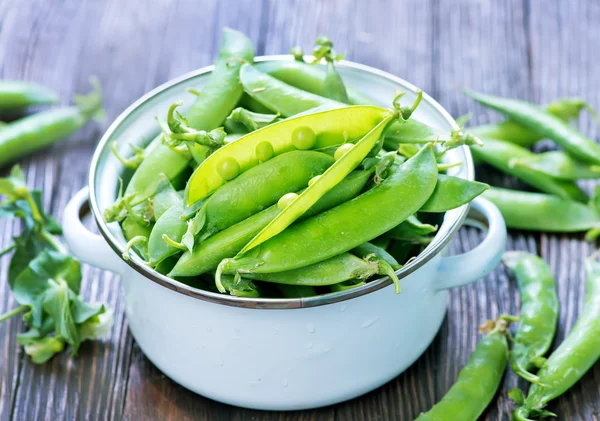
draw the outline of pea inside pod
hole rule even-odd
[[[358,166],[379,140],[391,122],[398,118],[395,114],[390,113],[381,122],[361,139],[347,152],[330,167],[315,181],[297,197],[292,200],[274,220],[269,223],[265,228],[240,251],[241,255],[281,232],[303,214],[323,196]]]
[[[285,120],[255,131],[224,146],[215,152],[198,167],[190,179],[186,189],[187,201],[190,205],[202,199],[226,183],[225,179],[216,170],[224,159],[234,159],[239,165],[242,173],[259,164],[261,160],[253,153],[248,153],[264,142],[269,142],[276,156],[296,149],[293,142],[293,134],[297,129],[306,127],[315,133],[316,141],[313,149],[320,149],[330,146],[340,145],[349,140],[356,140],[361,138],[385,118],[390,112],[383,108],[368,106],[342,108]]]

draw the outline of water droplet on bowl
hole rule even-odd
[[[314,333],[316,329],[315,330],[315,326],[311,323],[310,323],[306,325],[306,328],[309,333]]]
[[[288,380],[289,379],[285,378],[282,380],[282,384],[284,388],[287,388],[288,386]]]
[[[374,317],[372,318],[367,320],[363,323],[361,325],[362,328],[367,328],[371,326],[377,322],[378,318],[379,317]]]
[[[313,345],[312,341],[311,343],[310,341],[307,345],[308,350],[309,349],[312,349]]]
[[[339,309],[340,312],[344,312],[347,308],[347,305],[343,304],[342,304]]]

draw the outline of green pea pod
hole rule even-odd
[[[206,222],[201,231],[201,238],[206,238],[211,235],[245,219],[275,203],[286,193],[297,191],[307,186],[310,179],[325,172],[334,162],[332,157],[321,152],[296,150],[276,157],[256,167],[252,168],[214,192],[206,201],[200,211],[206,214]]]
[[[349,253],[344,253],[330,258],[304,267],[275,273],[244,273],[244,277],[250,279],[273,283],[304,286],[325,286],[339,283],[351,279],[367,279],[379,272],[379,265],[375,262],[364,260]]]
[[[169,208],[178,203],[181,207],[182,201],[181,197],[179,194],[173,187],[167,177],[162,172],[159,176],[159,183],[156,191],[151,199],[154,217],[157,221]]]
[[[485,410],[494,397],[502,379],[508,358],[508,347],[505,322],[499,321],[496,328],[481,339],[473,352],[464,368],[460,371],[456,382],[438,403],[428,412],[420,414],[415,421],[441,421],[445,420],[476,421]]]
[[[527,158],[516,158],[509,161],[509,165],[514,168],[522,167],[560,180],[566,180],[591,179],[600,178],[600,166],[592,165],[578,161],[561,151],[552,151],[543,153],[536,154]]]
[[[424,205],[418,210],[421,212],[432,212],[434,213],[445,212],[463,205],[469,202],[490,188],[487,184],[475,181],[466,180],[461,178],[439,174],[437,183],[434,192]]]
[[[551,345],[555,334],[558,319],[559,303],[555,280],[550,269],[544,260],[532,254],[523,252],[506,252],[503,258],[504,264],[515,272],[519,287],[521,306],[518,329],[514,338],[511,354],[511,365],[514,373],[531,382],[538,383],[540,379],[529,371],[539,367]]]
[[[330,286],[331,291],[334,292],[341,292],[349,290],[365,285],[366,283],[365,281],[357,280],[349,280],[341,283],[335,284]]]
[[[224,293],[228,293],[235,296],[242,297],[252,298],[256,298],[261,296],[260,292],[257,286],[250,280],[246,278],[235,278],[232,276],[227,276],[222,279],[222,284],[224,289]]]
[[[309,286],[295,285],[288,285],[280,284],[276,286],[284,298],[300,298],[309,297],[317,295],[315,289]]]
[[[320,149],[354,141],[361,138],[389,114],[388,110],[382,108],[369,106],[357,106],[321,112],[279,122],[255,131],[224,146],[215,152],[198,167],[190,179],[186,189],[187,201],[190,205],[207,196],[227,182],[219,173],[220,166],[227,160],[233,160],[238,164],[240,174],[259,164],[260,160],[257,156],[256,150],[262,146],[269,146],[275,156],[297,149],[294,144],[297,137],[297,130],[313,130],[315,137],[315,143],[310,149]]]
[[[488,139],[484,138],[484,147],[470,148],[474,157],[489,164],[506,173],[514,176],[543,192],[549,193],[563,198],[576,200],[582,202],[587,202],[588,198],[586,194],[574,183],[566,180],[558,180],[548,176],[532,168],[521,165],[512,165],[515,159],[530,159],[536,156],[535,154],[520,146],[509,142],[495,139]]]
[[[230,121],[242,124],[247,130],[247,132],[251,132],[269,125],[280,120],[278,114],[272,114],[256,113],[240,107],[238,107],[232,111],[229,117],[227,117],[227,121]]]
[[[416,218],[416,216],[412,215],[405,221],[388,231],[385,235],[400,241],[416,243],[424,243],[428,244],[430,241],[429,235],[433,233],[437,230],[437,226],[423,223]]]
[[[352,252],[359,257],[363,258],[363,259],[370,255],[375,255],[385,260],[394,270],[399,270],[402,266],[394,257],[383,248],[371,242],[367,242],[353,249]]]
[[[142,237],[149,238],[153,227],[149,224],[144,224],[139,222],[132,218],[129,217],[124,219],[121,225],[125,239],[129,241],[137,237]],[[135,243],[134,248],[143,259],[146,260],[148,259],[148,250],[147,243]]]
[[[103,117],[102,102],[102,94],[99,82],[95,79],[90,79],[94,89],[87,96],[75,96],[75,106],[53,109],[30,115],[14,121],[4,126],[0,133],[0,167],[5,165],[21,157],[25,156],[65,138],[81,128],[92,118],[99,118]]]
[[[150,234],[148,242],[148,250],[149,264],[153,266],[158,264],[168,257],[180,252],[182,248],[167,242],[164,237],[165,236],[174,242],[180,242],[186,232],[187,226],[186,222],[181,219],[183,211],[181,199],[179,204],[175,204],[171,207],[159,217]]]
[[[169,275],[173,277],[183,276],[187,277],[194,276],[216,269],[221,260],[234,256],[260,231],[281,212],[278,205],[274,205],[218,233],[195,246],[192,252],[185,252],[181,257]],[[322,212],[350,200],[358,195],[371,177],[372,171],[355,171],[326,194],[302,216],[305,218]]]
[[[254,238],[240,251],[240,255],[263,243],[281,232],[302,215],[324,195],[342,180],[353,170],[358,166],[376,144],[391,123],[398,118],[396,114],[390,112],[383,120],[353,146],[349,151],[345,153],[313,183],[294,200]]]
[[[326,259],[352,249],[382,234],[400,223],[418,210],[432,193],[437,180],[437,167],[432,145],[424,148],[414,157],[401,166],[395,173],[380,184],[353,199],[325,212],[292,225],[278,235],[268,240],[245,256],[223,260],[217,270],[217,280],[220,273],[230,274],[241,273],[267,273],[280,272],[306,266]],[[362,223],[356,223],[356,215],[362,215]]]
[[[268,61],[255,64],[261,71],[267,73],[285,83],[302,90],[308,92],[324,97],[326,97],[325,86],[325,72],[322,66],[309,64],[297,61],[281,61]],[[370,105],[374,103],[371,99],[350,87],[346,87],[349,104],[356,105]]]
[[[339,104],[338,102],[312,93],[295,88],[269,75],[258,70],[252,65],[244,64],[240,71],[240,80],[245,92],[257,101],[266,107],[276,111],[284,117],[289,117],[307,110],[328,104],[333,102]]]
[[[578,381],[600,358],[600,264],[588,258],[585,265],[586,275],[586,294],[583,309],[572,329],[564,340],[545,362],[537,373],[539,384],[532,384],[526,399],[514,413],[514,421],[527,421],[529,416],[553,416],[550,412],[543,409],[548,402],[561,395]]]
[[[294,115],[315,107],[342,107],[343,103],[329,99],[325,87],[325,73],[320,67],[295,61],[279,61],[275,62],[263,62],[256,65],[262,70],[280,80],[275,81],[271,78],[261,76],[257,70],[251,74],[247,81],[248,89],[259,89],[251,94],[265,103],[271,109],[276,110],[284,115]],[[420,143],[425,144],[433,141],[444,142],[460,139],[465,136],[460,132],[444,131],[428,126],[416,120],[412,119],[404,123],[393,123],[386,133],[384,145],[385,150],[397,150],[400,144],[411,143]],[[374,101],[359,92],[347,87],[348,103],[355,105],[377,105]],[[300,98],[300,101],[288,101],[287,98]],[[258,80],[262,81],[260,87]],[[306,95],[310,93],[315,95]]]
[[[521,100],[504,98],[467,91],[467,94],[480,103],[486,106],[496,110],[520,124],[529,128],[544,137],[548,137],[556,142],[568,153],[576,158],[589,163],[600,165],[600,146],[561,120],[545,111],[539,106]]]
[[[468,131],[480,137],[499,139],[507,141],[526,147],[531,146],[538,141],[543,139],[544,136],[512,120],[506,120],[499,123],[489,124],[472,127],[469,127]],[[590,106],[585,102],[577,98],[563,98],[549,104],[544,108],[547,112],[567,123],[571,120],[578,117],[582,109],[586,108],[591,110]]]
[[[560,198],[553,195],[512,190],[493,187],[482,195],[494,203],[500,210],[508,227],[513,228],[534,231],[557,232],[578,232],[600,227],[600,213],[591,207],[572,200]]]
[[[59,99],[58,95],[52,90],[36,83],[21,81],[0,80],[0,110],[20,109],[32,106],[47,105],[58,103]]]
[[[199,95],[186,114],[188,124],[191,128],[208,131],[219,127],[231,112],[243,94],[239,79],[240,60],[252,61],[254,56],[252,42],[242,33],[226,28],[222,34],[222,43],[218,59],[213,72]],[[175,151],[165,145],[161,144],[148,155],[134,173],[125,192],[125,197],[133,197],[133,203],[140,202],[151,196],[156,189],[158,182],[155,174],[164,173],[170,181],[183,171],[188,166],[190,157]],[[197,144],[198,152],[206,151],[206,147]]]
[[[341,77],[338,73],[333,62],[329,60],[326,65],[326,74],[324,82],[324,86],[326,94],[326,97],[344,103],[348,103],[349,101],[345,86],[343,81]]]

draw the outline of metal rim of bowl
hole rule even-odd
[[[379,290],[392,284],[390,277],[383,277],[367,283],[363,286],[344,291],[303,298],[290,299],[256,298],[238,297],[195,288],[156,272],[135,255],[125,263],[150,280],[170,290],[208,302],[238,307],[260,309],[293,309],[313,307],[336,303],[359,297]],[[135,110],[151,98],[172,86],[213,70],[215,66],[211,65],[185,74],[169,81],[152,90],[137,100],[116,118],[104,134],[95,151],[91,162],[89,178],[90,207],[101,234],[115,252],[121,257],[123,250],[117,243],[117,239],[113,236],[104,220],[95,195],[96,168],[103,152],[112,134],[121,123]],[[412,261],[396,272],[401,279],[414,272],[430,260],[446,246],[461,226],[468,212],[469,204],[462,206],[444,236],[437,235],[427,248]],[[418,90],[415,86],[400,78],[376,68],[344,60],[337,65],[374,74],[400,85],[414,93]],[[423,100],[429,103],[449,123],[457,129],[456,122],[440,104],[424,92]],[[463,146],[468,180],[474,179],[473,161],[468,147]],[[255,62],[291,60],[290,55],[271,55],[255,57]]]

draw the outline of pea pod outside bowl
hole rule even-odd
[[[143,352],[157,367],[176,382],[197,393],[218,401],[243,407],[266,410],[298,410],[330,405],[362,395],[386,383],[407,369],[428,347],[437,333],[445,316],[448,290],[470,283],[487,275],[498,263],[505,249],[506,227],[497,207],[479,197],[468,205],[446,212],[435,238],[418,257],[397,271],[403,291],[395,295],[391,280],[385,277],[352,289],[306,298],[274,299],[238,297],[196,289],[160,274],[148,266],[135,254],[127,262],[121,258],[126,241],[118,224],[106,224],[101,212],[113,203],[118,193],[119,177],[127,171],[111,152],[111,144],[116,141],[121,147],[137,138],[140,147],[156,135],[155,115],[164,115],[171,103],[186,97],[187,88],[201,89],[212,70],[212,66],[185,75],[160,86],[137,101],[115,120],[98,145],[91,163],[89,185],[73,197],[64,212],[63,222],[65,237],[72,252],[83,262],[120,274],[129,328]],[[376,69],[342,60],[337,67],[347,85],[366,93],[383,106],[389,106],[398,87],[406,92],[407,103],[414,99],[417,88],[401,79]],[[469,215],[487,227],[487,234],[479,246],[461,255],[446,257],[446,247]],[[429,96],[425,95],[413,118],[443,130],[457,129],[456,123],[444,109]],[[447,152],[448,162],[464,162],[451,175],[471,180],[475,179],[470,149],[461,147]],[[79,220],[88,202],[102,235],[92,234]],[[291,56],[266,56],[255,59],[257,68],[281,60],[292,60]],[[355,355],[369,356],[355,365]]]

